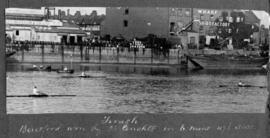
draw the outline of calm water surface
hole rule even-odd
[[[240,81],[249,84],[259,86],[266,86],[266,72],[220,70],[196,71],[189,71],[168,67],[139,67],[117,66],[75,66],[75,74],[71,75],[67,74],[58,74],[55,72],[41,72],[25,71],[30,66],[24,65],[13,65],[8,67],[7,76],[7,95],[26,95],[31,94],[33,86],[36,85],[38,89],[50,95],[57,94],[73,94],[77,97],[60,97],[38,98],[15,98],[17,97],[7,98],[7,113],[12,114],[29,113],[33,114],[38,113],[219,113],[223,112],[230,113],[234,112],[243,113],[263,113],[264,111],[268,93],[266,88],[253,87],[251,88],[240,88],[235,85]],[[98,77],[96,78],[86,78],[82,79],[75,76],[80,74],[83,69],[86,73]],[[226,85],[226,87],[219,87],[219,85]]]

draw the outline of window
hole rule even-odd
[[[195,44],[195,42],[196,38],[193,36],[191,36],[190,39],[190,44]]]
[[[191,13],[190,9],[186,9],[185,11],[185,15],[188,17],[189,17]]]
[[[237,17],[236,20],[237,23],[240,22],[240,17]]]
[[[179,8],[178,11],[177,15],[178,13],[178,16],[183,16],[183,13],[181,8]]]
[[[228,20],[231,24],[233,22],[233,18],[232,17],[228,17]]]
[[[199,29],[201,31],[205,28],[202,26],[200,26]]]
[[[241,22],[244,22],[244,18],[242,17],[240,18]]]
[[[172,16],[176,16],[176,13],[175,8],[171,8],[170,11],[170,15]]]
[[[170,32],[174,32],[175,24],[175,22],[171,22],[170,25]]]
[[[232,30],[230,29],[228,29],[228,33],[231,33]]]
[[[19,36],[19,30],[16,30],[16,36]]]
[[[221,15],[219,18],[220,23],[221,22],[223,22],[223,17]]]
[[[126,20],[123,21],[124,27],[128,27],[128,21]]]
[[[128,15],[129,13],[129,9],[127,7],[125,10],[125,15]]]

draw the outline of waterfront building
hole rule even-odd
[[[147,7],[149,8],[139,7],[109,7],[107,8],[106,9],[106,16],[104,24],[104,26],[102,29],[102,35],[109,35],[112,37],[110,38],[116,37],[120,35],[124,36],[125,39],[132,39],[135,37],[145,37],[149,34],[154,34],[161,37],[168,37],[169,33],[169,26],[166,26],[169,24],[168,9],[166,8],[157,8],[151,7],[153,8]]]
[[[151,7],[153,8],[133,7],[108,7],[106,10],[106,16],[104,24],[102,28],[101,33],[103,36],[108,35],[112,37],[123,36],[127,41],[136,37],[138,38],[145,37],[149,34],[153,34],[159,37],[168,39],[173,45],[180,44],[186,47],[190,45],[197,48],[201,45],[202,47],[207,46],[217,46],[219,40],[226,45],[241,45],[244,40],[254,36],[258,30],[256,30],[257,18],[255,22],[251,20],[255,19],[254,14],[249,14],[244,11],[238,10],[216,10],[189,8],[167,8],[163,7],[159,8]]]
[[[180,37],[177,37],[178,33],[185,27],[188,27],[192,20],[192,9],[188,8],[176,8],[154,7],[150,7],[146,8],[142,7],[107,7],[106,10],[106,16],[104,24],[101,31],[102,36],[108,35],[112,38],[120,35],[124,37],[125,39],[130,40],[134,38],[141,38],[146,37],[150,34],[153,34],[160,38],[165,38],[176,44],[177,43],[181,43]],[[198,43],[198,40],[195,40],[196,44]]]
[[[47,12],[40,9],[26,9],[12,8],[6,10],[6,33],[7,37],[11,38],[11,41],[16,42],[14,41],[19,41],[42,42],[69,43],[73,44],[82,42],[85,35],[85,31],[81,30],[79,26],[74,23],[55,19],[48,19],[46,14]]]
[[[245,16],[245,23],[251,26],[252,34],[251,33],[250,38],[249,40],[253,42],[253,44],[257,45],[258,47],[261,42],[260,29],[261,28],[260,25],[260,19],[251,11],[246,11],[244,12]]]
[[[100,38],[101,32],[101,27],[104,20],[105,15],[104,17],[100,16],[95,16],[91,18],[87,16],[84,16],[83,18],[78,21],[78,24],[81,28],[87,35],[89,39],[98,38]]]

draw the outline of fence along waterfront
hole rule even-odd
[[[112,47],[106,47],[85,45],[81,44],[82,45],[75,45],[53,44],[7,44],[7,49],[11,50],[15,50],[18,52],[11,57],[20,62],[29,62],[52,63],[66,63],[70,62],[85,63],[108,63],[131,64],[148,64],[153,65],[157,64],[174,65],[179,65],[185,61],[186,59],[184,55],[184,51],[180,49],[174,49],[162,50],[147,48],[142,48]]]

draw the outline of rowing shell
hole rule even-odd
[[[57,70],[57,73],[68,73],[73,74],[74,72],[74,70],[72,69],[70,70]]]
[[[251,87],[264,88],[268,88],[265,86],[260,86],[246,85],[236,85],[238,87],[245,87],[246,88]],[[225,87],[234,86],[234,85],[219,85],[219,87]]]
[[[83,76],[81,75],[76,77],[83,78],[106,78],[106,76],[95,76],[85,75]]]
[[[74,97],[77,95],[8,95],[5,97]]]
[[[61,76],[61,78],[106,78],[106,76],[93,76],[87,75],[83,76],[79,75],[81,76]]]

